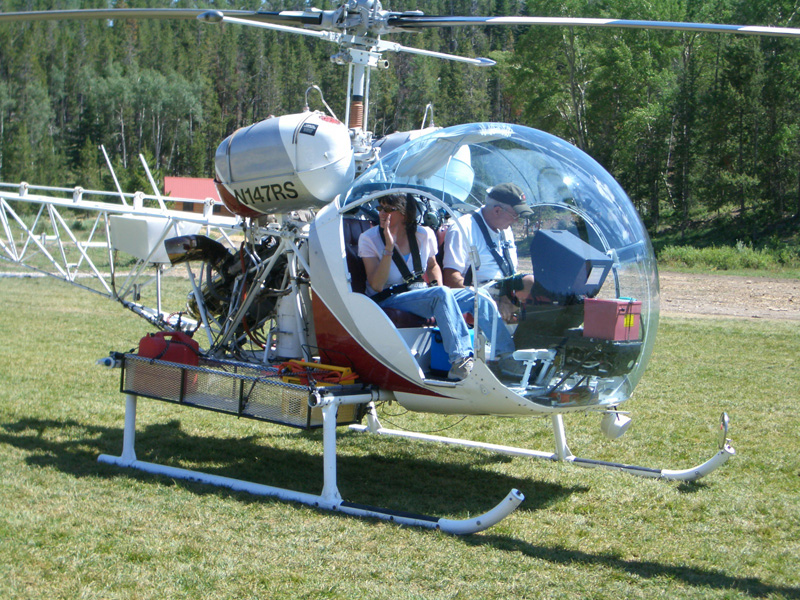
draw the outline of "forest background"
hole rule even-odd
[[[378,136],[420,127],[426,104],[433,103],[435,124],[443,126],[476,121],[500,121],[523,124],[553,133],[585,150],[611,172],[629,194],[658,246],[734,244],[776,252],[781,261],[797,263],[800,210],[800,40],[700,33],[549,27],[444,28],[391,37],[402,44],[469,56],[488,56],[499,64],[487,69],[405,54],[389,55],[390,69],[372,73],[369,126]],[[136,157],[141,152],[160,175],[213,177],[213,155],[219,142],[236,129],[267,117],[302,111],[306,88],[317,83],[337,116],[345,113],[346,70],[328,61],[336,46],[319,40],[238,26],[209,26],[192,21],[102,20],[0,24],[0,180],[111,189],[112,182],[97,146],[105,145],[126,190],[149,189]],[[787,26],[799,25],[796,0],[421,0],[386,1],[385,10],[422,10],[429,15],[522,15],[593,17]],[[303,2],[183,2],[119,0],[114,7],[212,7],[220,9],[303,10]],[[108,7],[104,0],[0,0],[0,12]],[[313,5],[324,10],[336,7],[325,0]],[[311,109],[325,109],[312,94]]]

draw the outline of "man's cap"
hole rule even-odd
[[[525,195],[522,189],[514,183],[503,183],[488,189],[486,194],[494,200],[508,205],[513,208],[520,217],[528,218],[533,212],[525,200]]]

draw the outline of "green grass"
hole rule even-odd
[[[719,413],[729,411],[736,456],[720,470],[694,484],[646,480],[620,474],[345,432],[339,438],[340,491],[349,500],[456,518],[486,510],[516,486],[527,496],[520,510],[482,534],[459,537],[322,512],[301,506],[98,464],[99,453],[120,453],[124,407],[117,372],[93,365],[110,351],[130,349],[149,326],[104,299],[49,280],[0,280],[0,569],[0,597],[5,599],[324,598],[473,598],[800,598],[800,418],[797,413],[800,323],[766,321],[663,319],[651,366],[628,406],[635,420],[627,435],[615,442],[602,439],[596,415],[566,418],[571,449],[578,455],[658,467],[687,468],[714,454]],[[321,435],[141,399],[138,404],[137,457],[317,493],[321,490]],[[396,405],[385,409],[385,421],[421,431],[451,427],[445,434],[551,450],[549,431],[544,420],[440,417],[403,413]]]

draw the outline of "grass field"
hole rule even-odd
[[[515,486],[527,496],[520,510],[483,534],[461,537],[319,512],[314,509],[98,464],[98,454],[121,452],[124,405],[117,372],[93,365],[111,350],[128,350],[150,328],[103,298],[48,280],[0,279],[0,578],[0,599],[342,598],[470,598],[800,598],[800,404],[800,324],[791,322],[663,319],[652,363],[629,405],[634,421],[626,436],[612,443],[601,436],[598,417],[574,416],[566,419],[571,448],[577,455],[657,467],[686,468],[709,458],[716,450],[717,422],[722,410],[730,412],[735,456],[720,470],[694,484],[674,483],[341,431],[340,440],[340,491],[348,500],[455,518],[486,511]],[[298,431],[143,399],[139,401],[137,457],[314,493],[321,489],[321,433]],[[405,414],[396,405],[384,409],[383,422],[420,431],[447,429],[444,434],[551,450],[550,433],[544,420],[440,417]]]

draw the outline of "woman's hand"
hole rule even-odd
[[[385,213],[386,215],[383,226],[384,228],[384,234],[386,246],[386,250],[390,252],[394,249],[395,239],[392,233],[391,229],[391,225],[393,213]]]
[[[384,234],[385,248],[382,256],[374,257],[365,257],[362,259],[364,264],[368,282],[371,288],[377,292],[382,291],[386,286],[391,268],[392,260],[391,256],[395,245],[395,238],[392,233],[390,228],[393,214],[381,211],[380,225],[383,229]]]

